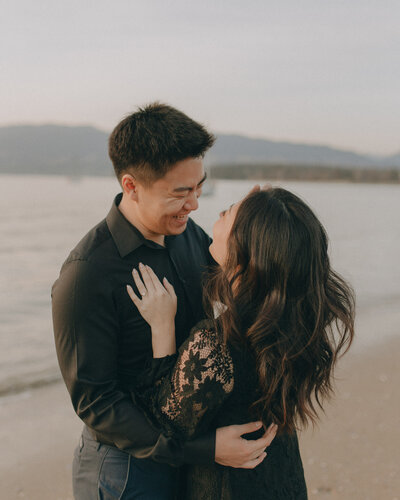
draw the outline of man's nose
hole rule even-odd
[[[187,210],[192,210],[190,211],[197,210],[199,205],[198,200],[198,196],[197,192],[192,192],[185,202],[184,207]]]

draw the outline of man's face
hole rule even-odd
[[[137,183],[137,215],[139,219],[138,228],[147,239],[157,240],[162,235],[176,235],[181,233],[186,229],[189,213],[199,207],[197,199],[201,194],[201,190],[205,177],[202,159],[189,158],[176,163],[174,167],[167,172],[165,176],[148,186]]]

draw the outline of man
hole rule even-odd
[[[155,103],[132,114],[119,123],[110,136],[109,153],[123,193],[117,196],[107,217],[89,232],[69,255],[52,290],[54,333],[59,364],[75,410],[85,424],[80,443],[75,453],[73,468],[74,495],[77,500],[125,498],[172,499],[176,467],[188,463],[210,463],[214,461],[227,466],[253,468],[264,459],[264,450],[274,436],[266,434],[256,441],[247,441],[240,436],[258,429],[262,424],[254,423],[217,429],[195,440],[183,443],[162,435],[148,423],[140,409],[133,404],[129,392],[152,359],[151,336],[149,327],[133,305],[126,291],[126,284],[134,285],[131,272],[140,263],[149,264],[160,278],[166,277],[174,287],[178,298],[178,309],[175,322],[178,348],[194,324],[203,317],[201,294],[202,273],[210,263],[208,248],[211,239],[188,217],[191,211],[197,209],[202,186],[206,178],[201,160],[215,138],[202,126],[172,107]]]

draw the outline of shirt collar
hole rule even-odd
[[[142,245],[148,246],[154,249],[159,249],[170,248],[176,238],[176,235],[165,236],[165,247],[145,238],[139,230],[126,219],[118,208],[122,198],[122,193],[119,193],[115,198],[111,208],[106,218],[107,225],[114,241],[120,254],[121,258],[123,258],[138,248]]]
[[[122,192],[115,197],[115,198],[111,208],[106,218],[107,225],[114,241],[122,258],[146,243],[147,241],[137,228],[132,225],[123,215],[118,208],[118,206],[122,198]]]

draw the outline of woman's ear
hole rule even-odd
[[[123,191],[123,192],[128,198],[132,200],[137,201],[137,182],[135,178],[130,174],[124,174],[122,178],[121,179],[121,184]]]

